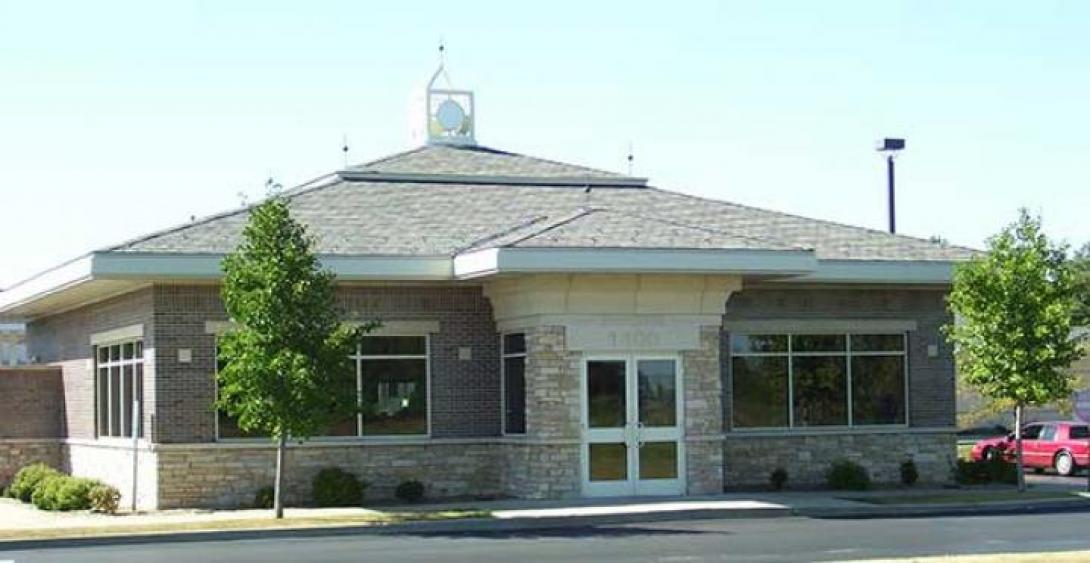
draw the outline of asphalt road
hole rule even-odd
[[[548,561],[649,561],[675,563],[711,561],[824,561],[964,553],[1090,550],[1090,513],[1066,514],[876,520],[827,520],[795,518],[684,521],[500,532],[360,535],[163,543],[61,548],[0,553],[0,561],[10,559],[19,562],[86,561],[132,562],[311,562],[376,561],[381,562],[430,561],[474,563]]]

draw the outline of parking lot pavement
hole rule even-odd
[[[1037,488],[1083,490],[1087,490],[1087,476],[1085,471],[1080,472],[1075,475],[1067,477],[1063,477],[1051,472],[1038,474],[1031,471],[1026,472],[1026,480],[1027,484]]]

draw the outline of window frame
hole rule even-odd
[[[387,440],[432,438],[432,409],[433,403],[431,395],[431,334],[366,334],[361,336],[360,340],[357,344],[356,352],[350,356],[356,366],[357,396],[357,404],[362,406],[362,393],[363,385],[362,362],[367,359],[376,360],[401,359],[423,359],[425,363],[425,400],[426,428],[423,434],[364,434],[362,409],[357,415],[357,433],[355,438],[362,439]],[[408,337],[424,339],[424,354],[398,354],[362,355],[362,339],[377,337]],[[322,439],[335,440],[352,439],[347,436],[329,436]]]
[[[528,435],[526,420],[525,397],[525,385],[528,356],[528,341],[525,331],[513,331],[499,334],[500,352],[500,404],[501,426],[501,435],[505,436],[522,437]],[[523,408],[524,429],[522,433],[508,431],[507,427],[506,362],[508,358],[522,358],[523,364],[524,410]],[[505,340],[508,335],[522,334],[524,343],[522,352],[510,353],[506,352]]]
[[[730,427],[732,432],[777,433],[804,433],[855,430],[906,428],[911,425],[910,412],[910,374],[909,331],[864,330],[855,331],[778,331],[774,330],[748,331],[739,330],[730,332],[726,347],[731,378],[731,414]],[[786,358],[787,370],[787,426],[735,427],[734,357],[763,357]],[[795,357],[843,357],[845,361],[845,372],[847,424],[806,426],[796,425],[795,406]],[[854,357],[903,357],[904,422],[885,424],[856,424],[854,420],[854,407],[852,361]],[[775,352],[736,352],[733,348],[733,340],[736,335],[762,335],[785,336],[787,340],[786,350]],[[877,335],[892,335],[899,334],[902,338],[902,349],[898,351],[853,351],[852,336]],[[795,336],[840,335],[845,337],[845,350],[795,352]]]
[[[106,340],[95,340],[91,347],[92,359],[92,379],[94,387],[94,434],[96,440],[131,442],[134,438],[131,426],[132,412],[131,401],[120,406],[119,411],[120,415],[129,414],[118,422],[119,433],[115,435],[111,431],[113,424],[113,410],[109,404],[103,406],[103,401],[112,401],[113,394],[111,368],[118,368],[119,397],[124,398],[125,376],[124,367],[131,367],[131,393],[133,398],[139,396],[140,410],[139,427],[135,437],[139,441],[145,441],[147,433],[144,420],[147,409],[145,398],[146,351],[143,336],[131,336]],[[104,363],[100,361],[100,350],[115,347],[119,347],[118,360],[107,359]],[[100,384],[100,373],[101,369],[106,369],[106,397],[103,396]],[[133,356],[128,359],[123,358],[125,345],[133,345]],[[101,425],[103,408],[105,408],[106,422],[105,432]],[[123,432],[127,423],[130,427],[128,435]]]

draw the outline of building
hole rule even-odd
[[[429,86],[423,112],[427,142],[418,148],[333,173],[286,192],[294,214],[317,238],[322,261],[338,275],[338,302],[347,321],[382,320],[382,329],[363,339],[355,356],[365,415],[337,425],[325,436],[290,445],[290,501],[305,501],[311,477],[322,467],[341,466],[371,483],[368,495],[386,497],[402,479],[420,479],[431,497],[500,496],[543,498],[609,495],[700,494],[765,485],[774,468],[787,468],[792,485],[819,485],[831,461],[845,457],[866,465],[878,481],[896,481],[901,462],[912,458],[926,481],[948,480],[955,447],[955,381],[952,356],[938,329],[950,320],[945,304],[953,264],[970,252],[919,239],[685,195],[653,187],[644,179],[477,146],[472,93]],[[145,507],[235,506],[250,503],[257,488],[273,483],[274,449],[270,440],[243,435],[229,417],[214,412],[217,335],[230,326],[219,297],[220,261],[237,243],[248,213],[240,208],[87,254],[0,293],[0,316],[27,322],[29,354],[45,366],[20,374],[49,407],[21,411],[20,417],[44,419],[33,430],[0,438],[10,467],[35,455],[116,485],[129,496],[135,475],[138,502]],[[133,410],[139,420],[137,470],[133,472]]]

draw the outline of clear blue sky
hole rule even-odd
[[[426,81],[436,64],[436,44],[443,37],[454,83],[477,91],[478,139],[486,145],[623,172],[628,142],[635,144],[636,172],[662,187],[875,228],[885,226],[884,166],[872,145],[881,136],[906,136],[909,148],[899,161],[899,231],[977,246],[1025,206],[1043,215],[1047,231],[1076,245],[1090,240],[1090,2],[647,2],[495,2],[22,2],[0,0],[0,287],[95,248],[234,206],[241,191],[257,198],[269,174],[288,186],[339,167],[341,134],[349,135],[352,160],[363,161],[408,148],[407,107],[412,88]]]

